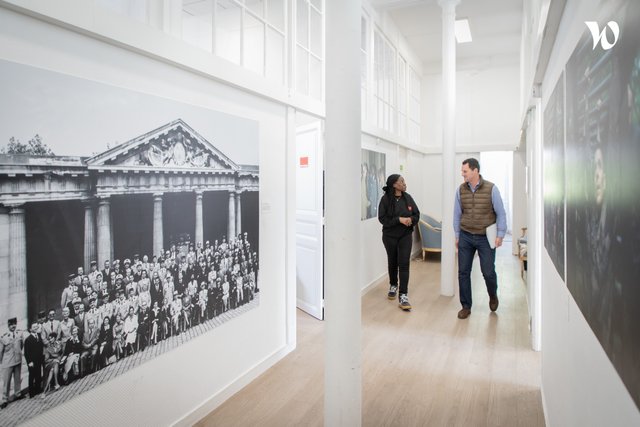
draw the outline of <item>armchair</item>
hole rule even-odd
[[[441,242],[442,244],[442,223],[436,220],[430,216],[425,214],[420,214],[420,219],[418,228],[421,240],[422,252],[423,260],[424,260],[427,252],[435,252],[440,253],[442,249]]]

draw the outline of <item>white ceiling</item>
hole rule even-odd
[[[522,0],[461,0],[456,9],[456,18],[468,18],[473,39],[471,43],[457,44],[457,63],[459,69],[484,69],[492,66],[518,63],[520,47],[523,9]],[[388,13],[415,53],[422,62],[425,73],[441,72],[442,12],[437,0],[369,0],[376,10]]]

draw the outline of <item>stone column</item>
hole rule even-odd
[[[153,228],[153,255],[163,255],[164,244],[163,227],[163,193],[154,193]]]
[[[27,313],[27,275],[26,232],[25,213],[24,204],[10,206],[9,214],[9,305],[9,317],[17,317],[19,327],[23,328],[28,324]]]
[[[91,261],[96,260],[96,231],[95,212],[93,200],[87,200],[84,204],[85,213],[84,218],[84,268],[86,272],[90,272],[90,265]]]
[[[229,215],[228,222],[227,241],[231,240],[232,237],[236,235],[235,226],[236,226],[235,211],[235,192],[230,190],[229,195]]]
[[[99,198],[99,203],[97,219],[97,238],[98,242],[97,249],[98,266],[103,266],[105,260],[113,261],[113,232],[111,222],[110,200],[109,196]]]
[[[241,193],[237,193],[235,202],[236,204],[236,224],[235,231],[236,235],[241,234],[242,232],[242,228],[241,226],[242,222],[241,201]]]
[[[110,251],[109,255],[111,260],[115,259],[114,252],[114,243],[113,245],[114,239],[114,230],[112,225],[110,224],[113,224],[113,219],[111,211],[109,207],[109,216],[110,232],[110,236],[109,241],[111,242],[110,245]]]
[[[455,259],[456,255],[455,238],[455,233],[453,229],[453,215],[456,186],[455,173],[460,170],[461,165],[455,165],[456,137],[455,133],[456,123],[456,52],[455,29],[455,9],[460,0],[439,0],[438,2],[442,9],[442,87],[443,109],[443,189],[442,198],[443,204],[441,274],[441,295],[450,296],[455,295],[456,271]]]
[[[195,243],[202,243],[204,248],[204,237],[203,214],[203,191],[199,189],[196,193],[195,218]]]
[[[360,426],[362,407],[361,305],[361,291],[362,285],[360,251],[360,213],[359,198],[343,188],[359,189],[361,154],[360,73],[361,1],[326,0],[326,124],[325,149],[326,182],[325,193],[325,258],[324,263],[325,327],[324,426]]]
[[[10,241],[10,230],[9,209],[4,207],[0,207],[0,278],[4,278],[0,280],[0,327],[4,329],[7,324],[7,320],[9,317],[10,298],[9,300],[10,290],[10,284],[8,279],[10,276],[10,255],[11,253],[9,249]]]

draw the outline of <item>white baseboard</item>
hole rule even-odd
[[[387,273],[385,272],[379,276],[368,284],[363,287],[361,293],[362,297],[366,294],[376,286],[385,278],[387,277]]]
[[[541,385],[541,397],[543,413],[544,418],[545,422],[545,426],[550,426],[549,419],[548,421],[548,416],[546,406],[546,401],[545,397],[544,388],[542,384]]]
[[[306,302],[299,299],[298,298],[296,307],[316,318],[322,320],[323,316],[322,312],[322,308],[321,307],[318,311],[318,308]]]
[[[223,403],[250,383],[255,379],[274,365],[288,354],[295,349],[295,343],[287,345],[266,358],[261,362],[249,369],[243,374],[216,394],[206,400],[191,412],[186,415],[172,424],[172,426],[181,427],[191,426],[201,420]]]

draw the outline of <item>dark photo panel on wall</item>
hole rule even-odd
[[[361,220],[373,218],[377,218],[377,213],[378,205],[383,194],[382,188],[385,184],[386,180],[386,154],[369,150],[362,149],[361,168]]]
[[[544,159],[543,163],[544,167],[544,244],[560,277],[564,280],[565,261],[564,257],[565,243],[565,229],[564,225],[565,205],[564,140],[564,75],[561,75],[550,97],[544,112]]]
[[[599,44],[595,44],[591,33],[586,30],[566,65],[567,205],[567,285],[577,304],[636,403],[640,407],[640,325],[637,320],[637,308],[640,304],[640,196],[640,183],[637,172],[640,160],[640,1],[607,1],[607,15],[599,17],[601,26],[610,21],[618,22],[620,35],[616,45],[606,50]]]
[[[45,359],[43,387],[34,387],[22,358],[18,359],[17,394],[7,395],[1,403],[0,426],[14,426],[66,401],[219,326],[259,306],[259,130],[257,122],[200,107],[40,69],[0,60],[0,150],[0,225],[9,247],[0,248],[0,261],[9,268],[0,269],[0,348],[24,347],[26,360]],[[41,341],[41,353],[34,353],[27,341]],[[37,399],[19,399],[27,391]]]

